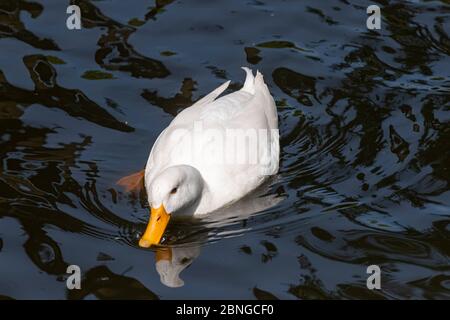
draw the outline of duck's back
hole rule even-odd
[[[228,86],[229,82],[225,83],[190,107],[181,112],[160,135],[154,145],[148,160],[145,175],[146,183],[151,181],[155,176],[170,166],[183,164],[195,167],[201,174],[206,183],[207,187],[214,198],[209,207],[218,208],[241,198],[256,188],[269,176],[275,174],[278,170],[279,158],[279,139],[277,113],[274,101],[260,73],[253,77],[250,70],[246,68],[247,75],[246,81],[242,89],[222,97],[217,98]],[[196,214],[207,213],[201,206]]]

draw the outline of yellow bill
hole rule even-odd
[[[158,209],[151,208],[151,213],[150,220],[146,229],[144,233],[139,242],[139,246],[142,247],[147,248],[153,245],[159,244],[168,224],[171,215],[167,213],[162,203]]]

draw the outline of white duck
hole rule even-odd
[[[188,108],[179,113],[168,126],[161,132],[150,153],[145,170],[119,180],[119,184],[126,186],[128,190],[138,187],[144,177],[146,191],[151,209],[151,217],[146,230],[139,242],[140,247],[149,247],[160,242],[171,216],[186,215],[196,216],[207,214],[237,201],[262,184],[269,176],[277,173],[279,165],[279,138],[277,112],[275,104],[261,73],[257,72],[255,77],[250,69],[244,67],[246,79],[242,89],[219,98],[220,94],[228,88],[229,80]]]

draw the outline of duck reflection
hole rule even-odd
[[[156,270],[160,276],[161,283],[172,288],[182,287],[184,285],[184,281],[180,277],[181,272],[192,264],[195,259],[200,255],[200,246],[194,246],[190,247],[176,247],[158,248],[155,253],[155,264]]]

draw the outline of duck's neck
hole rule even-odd
[[[197,207],[195,210],[194,215],[200,215],[208,213],[214,210],[214,205],[215,207],[213,195],[205,181],[204,180],[203,189]]]
[[[194,167],[187,166],[183,169],[190,172],[192,184],[193,183],[201,187],[201,189],[197,196],[197,201],[193,202],[192,205],[184,209],[182,215],[190,215],[192,216],[206,214],[211,212],[219,208],[223,204],[218,200],[220,199],[219,194],[213,193],[210,187],[203,178],[200,172]]]

